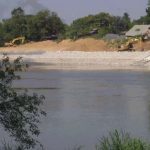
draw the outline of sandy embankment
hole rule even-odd
[[[7,52],[13,51],[14,52],[26,52],[48,51],[105,51],[109,49],[107,45],[107,43],[102,40],[98,40],[90,38],[86,38],[88,39],[80,39],[76,41],[68,40],[64,40],[60,42],[49,41],[35,42],[26,43],[26,44],[14,47],[4,47],[0,48],[0,51]]]
[[[10,53],[11,57],[23,56],[26,61],[29,62],[42,63],[43,65],[39,67],[41,67],[47,69],[84,69],[89,70],[112,69],[150,69],[150,63],[143,63],[145,62],[144,58],[150,56],[150,51],[146,51],[142,52],[138,51],[134,52],[117,52],[113,50],[108,49],[107,45],[104,41],[91,39],[82,39],[74,42],[69,40],[66,40],[59,43],[58,43],[50,41],[47,41],[35,43],[30,43],[16,47],[11,47],[1,48],[0,51],[1,53],[5,52]],[[34,68],[38,67],[40,66],[34,66]]]

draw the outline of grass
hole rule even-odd
[[[109,136],[107,137],[103,137],[96,146],[95,149],[98,150],[150,150],[150,145],[142,141],[141,139],[129,137],[131,136],[127,133],[119,132],[116,130],[113,132],[109,133]]]

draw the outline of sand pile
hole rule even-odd
[[[60,48],[62,48],[62,50],[66,50],[79,51],[104,51],[108,50],[107,43],[101,40],[91,39],[93,38],[89,38],[85,39],[80,39],[76,41],[66,40],[59,43]]]
[[[150,41],[146,42],[139,42],[134,45],[136,50],[139,51],[145,50],[147,50],[145,51],[150,50]]]
[[[102,51],[117,51],[117,49],[112,49],[109,47],[108,46],[107,42],[106,42],[102,40],[98,40],[91,38],[88,38],[84,39],[80,39],[75,41],[71,40],[64,40],[60,42],[50,41],[52,40],[38,42],[34,42],[26,43],[27,44],[11,47],[4,47],[0,48],[0,53],[5,52],[10,53],[8,52],[15,53],[22,53],[35,52],[52,51],[83,51],[87,52]],[[148,42],[143,42],[145,43],[140,42],[134,45],[136,51],[140,51],[144,49],[146,52],[146,50],[150,50],[150,41]]]
[[[6,47],[0,48],[0,51],[11,51],[15,52],[20,51],[40,51],[38,50],[45,51],[104,51],[108,50],[107,43],[101,40],[91,39],[93,38],[89,38],[85,39],[80,39],[76,41],[68,40],[64,40],[58,43],[59,42],[49,41],[51,40],[39,42],[33,42],[18,46],[12,47]]]

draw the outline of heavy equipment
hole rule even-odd
[[[134,44],[135,44],[139,42],[141,42],[141,38],[127,38],[126,42],[122,44],[121,43],[118,47],[118,51],[135,51]]]
[[[5,46],[13,46],[21,44],[24,44],[25,42],[25,37],[18,37],[14,39],[10,42],[9,43],[5,43]]]

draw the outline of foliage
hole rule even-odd
[[[27,23],[28,28],[27,33],[27,35],[28,39],[33,40],[40,40],[45,37],[47,37],[51,35],[57,35],[61,34],[64,30],[64,25],[61,20],[57,15],[57,14],[53,12],[50,12],[47,10],[43,11],[40,12],[36,14],[38,15],[32,16],[28,16]]]
[[[102,13],[97,14],[95,15],[91,15],[81,18],[74,20],[73,22],[68,29],[66,35],[68,38],[75,39],[82,37],[89,36],[93,36],[93,32],[92,31],[96,29],[99,32],[96,32],[97,36],[94,36],[100,38],[104,36],[105,34],[110,33],[115,33],[119,34],[123,31],[125,31],[129,29],[132,25],[128,14],[126,13],[124,13],[123,17],[113,16],[110,15],[110,14],[102,12]]]
[[[20,7],[18,8],[13,10],[12,13],[12,17],[9,19],[3,20],[3,23],[2,21],[4,28],[4,37],[5,41],[9,41],[13,39],[14,38],[21,36],[25,36],[26,32],[26,22],[24,12]]]
[[[96,150],[148,150],[150,149],[150,145],[147,144],[139,139],[133,138],[132,139],[128,133],[122,133],[124,132],[119,133],[116,129],[115,131],[110,133],[108,137],[104,137],[100,140],[99,144],[96,145]]]
[[[64,24],[55,12],[51,12],[48,10],[44,10],[39,12],[35,15],[26,15],[24,11],[21,7],[14,9],[11,14],[12,14],[11,18],[3,20],[1,23],[3,26],[4,38],[5,42],[8,42],[15,38],[22,36],[26,37],[28,41],[29,40],[33,40],[35,41],[40,40],[45,37],[53,35],[53,34],[58,35],[63,33],[64,31]]]
[[[0,123],[4,128],[10,135],[10,136],[14,138],[17,143],[24,149],[32,147],[34,147],[38,142],[35,138],[35,136],[38,136],[40,132],[38,128],[38,124],[40,121],[40,117],[41,115],[45,115],[45,113],[40,107],[40,106],[43,102],[44,98],[44,96],[39,96],[35,93],[31,95],[26,91],[24,92],[16,92],[12,86],[12,82],[17,79],[21,78],[14,73],[17,71],[22,71],[26,69],[27,65],[23,63],[22,58],[20,57],[14,60],[12,63],[7,55],[5,55],[0,63]]]
[[[48,39],[53,39],[58,38],[58,41],[68,38],[75,40],[79,38],[90,37],[98,38],[102,38],[104,36],[108,33],[118,34],[122,34],[124,31],[128,31],[134,24],[150,24],[150,1],[148,0],[148,2],[146,10],[146,15],[141,17],[137,20],[131,21],[129,14],[126,12],[121,16],[115,16],[108,14],[110,13],[101,12],[97,14],[93,15],[86,16],[75,20],[69,25],[64,24],[61,19],[57,14],[57,13],[46,10],[41,11],[34,15],[27,15],[21,7],[15,8],[11,13],[11,18],[7,19],[4,19],[0,24],[0,46],[3,46],[5,42],[9,42],[13,40],[13,39],[21,36],[26,37],[27,41],[38,41]]]
[[[140,19],[134,20],[134,24],[150,24],[150,0],[148,0],[146,11],[146,15],[139,18]]]
[[[150,16],[146,15],[147,16],[143,16],[138,19],[139,20],[134,20],[134,24],[150,24]]]
[[[107,137],[103,137],[100,139],[98,144],[96,144],[95,149],[96,150],[148,150],[150,149],[150,145],[145,142],[144,143],[141,139],[133,138],[127,133],[117,131],[119,130],[114,130],[112,133],[111,131]],[[5,142],[1,148],[0,146],[0,150],[20,150],[15,147],[14,148]],[[75,146],[72,148],[68,148],[68,150],[80,150],[84,149],[84,146]]]
[[[147,9],[146,10],[147,16],[149,16],[150,18],[150,0],[148,0]]]
[[[12,17],[17,17],[24,16],[24,14],[25,14],[23,9],[20,7],[17,8],[13,10],[12,9],[11,15],[12,13]]]
[[[4,24],[0,23],[0,46],[4,46],[4,34],[3,25]]]

